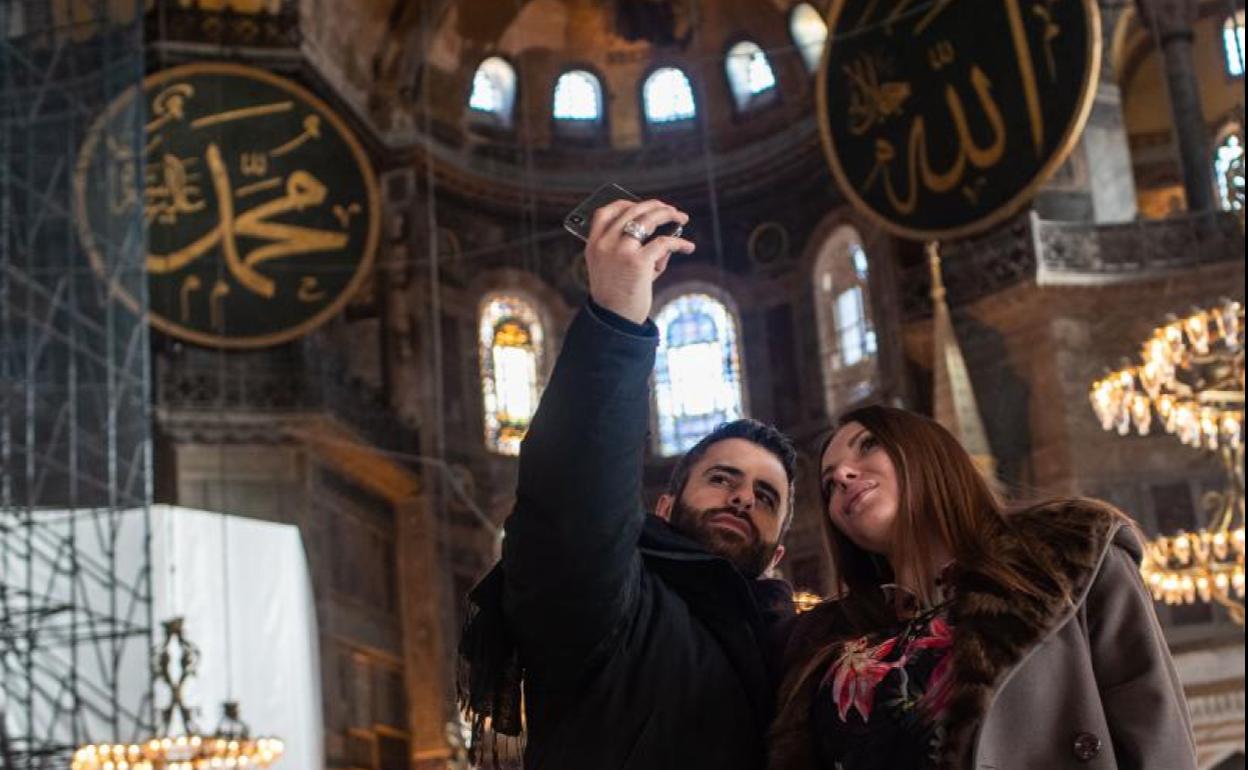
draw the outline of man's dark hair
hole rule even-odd
[[[681,457],[674,468],[669,481],[667,493],[680,500],[694,464],[705,455],[711,446],[725,440],[737,438],[756,444],[774,455],[784,468],[789,485],[788,496],[788,510],[781,528],[780,537],[784,536],[792,522],[794,510],[794,492],[797,463],[797,452],[790,438],[771,425],[747,418],[721,424],[701,439]]]

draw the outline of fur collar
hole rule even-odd
[[[1002,557],[1041,587],[1041,597],[1020,596],[981,571],[955,566],[950,575],[955,593],[948,612],[954,629],[953,662],[954,684],[946,715],[946,738],[939,766],[948,769],[965,767],[978,732],[995,693],[1013,668],[1037,645],[1073,615],[1090,588],[1100,564],[1111,543],[1126,548],[1138,562],[1142,552],[1129,519],[1110,505],[1087,499],[1059,499],[1011,513],[991,541],[992,553]],[[827,644],[849,625],[844,602],[832,600],[795,619],[785,647],[786,680],[781,690],[789,700],[781,706],[797,714],[807,714],[818,677],[806,675],[827,666],[834,648]],[[777,722],[772,727],[768,770],[813,770],[818,766],[813,756],[809,721],[801,717]]]
[[[950,621],[954,628],[953,662],[954,686],[947,713],[947,736],[941,767],[963,766],[994,694],[1010,671],[1037,645],[1073,615],[1087,593],[1108,547],[1128,519],[1108,505],[1085,499],[1054,500],[1010,515],[991,545],[994,552],[1022,570],[1045,589],[1042,597],[1025,596],[1014,592],[975,569],[959,569],[954,576],[955,597],[950,609]],[[1125,536],[1118,540],[1139,559],[1138,542]]]

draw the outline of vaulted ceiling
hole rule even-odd
[[[813,112],[813,77],[790,37],[789,15],[796,0],[424,0],[300,0],[300,25],[314,64],[368,119],[384,145],[431,159],[447,181],[485,195],[506,197],[519,180],[562,202],[604,176],[623,181],[644,176],[650,186],[705,185],[708,162],[724,173],[717,183],[732,192],[734,175],[756,186],[760,175],[770,178],[806,169],[819,152]],[[551,111],[554,84],[562,72],[574,67],[589,70],[602,80],[605,116],[601,134],[589,141],[565,143],[554,129]],[[641,85],[646,75],[660,64],[679,67],[689,75],[698,101],[698,120],[687,132],[650,133],[641,112]],[[501,56],[514,66],[518,77],[515,118],[509,131],[480,130],[467,107],[476,67],[489,56]],[[744,113],[735,108],[723,68],[727,49],[741,40],[752,40],[768,53],[779,95],[769,107]]]

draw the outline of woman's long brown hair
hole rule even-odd
[[[988,545],[1007,524],[1004,506],[961,444],[943,427],[926,417],[888,406],[872,405],[845,413],[820,448],[820,460],[836,433],[850,423],[859,423],[873,435],[894,464],[898,481],[898,512],[893,535],[892,559],[911,566],[910,574],[919,577],[919,585],[911,587],[926,604],[932,601],[937,573],[944,565],[934,564],[928,546],[934,536],[944,543],[959,568],[972,568],[1015,592],[1038,597],[1046,593],[1041,572],[1000,560]],[[771,735],[773,757],[805,756],[806,748],[795,743],[810,742],[808,715],[818,681],[839,642],[878,629],[891,610],[884,606],[882,586],[894,578],[887,561],[858,547],[834,526],[828,513],[830,487],[821,483],[822,525],[839,582],[835,604],[807,622],[808,633],[793,646],[798,659],[785,662],[790,666],[780,690],[780,710]],[[772,763],[773,770],[799,765]]]

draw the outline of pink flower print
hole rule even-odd
[[[920,649],[933,650],[941,658],[933,669],[926,686],[926,691],[920,699],[919,704],[927,713],[934,716],[940,714],[947,707],[952,689],[953,632],[951,626],[942,618],[938,617],[933,619],[929,627],[929,635],[914,640],[907,647],[905,657]]]
[[[933,670],[928,681],[926,691],[919,700],[919,705],[929,716],[933,720],[937,720],[946,709],[953,690],[952,663],[953,658],[952,651],[946,651],[943,657]]]
[[[865,637],[847,643],[823,680],[824,686],[831,679],[831,693],[842,721],[846,721],[851,707],[856,708],[864,721],[868,721],[874,702],[876,688],[895,664],[881,661],[894,649],[896,639],[889,639],[871,648]]]
[[[916,638],[908,644],[904,654],[907,658],[916,651],[925,649],[942,650],[951,647],[953,643],[953,634],[952,627],[940,616],[933,618],[929,626],[927,635]]]

